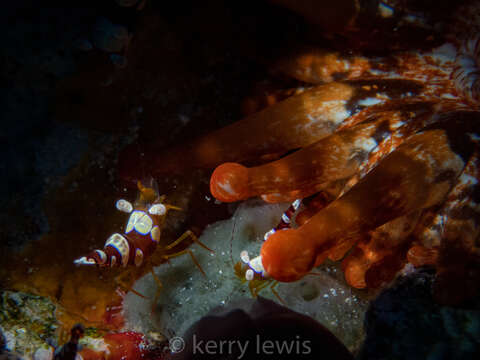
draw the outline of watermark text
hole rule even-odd
[[[294,339],[284,340],[274,340],[262,339],[260,335],[256,335],[255,340],[204,340],[198,339],[196,335],[193,335],[193,354],[222,355],[230,355],[235,354],[239,360],[243,358],[247,352],[256,354],[275,355],[307,355],[311,353],[312,349],[310,340],[303,340],[297,335]]]

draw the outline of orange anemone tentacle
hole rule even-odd
[[[216,168],[211,177],[210,186],[212,195],[221,201],[228,202],[237,201],[260,195],[266,200],[275,201],[275,198],[267,194],[286,194],[291,198],[301,198],[309,196],[320,190],[322,185],[353,177],[358,172],[368,172],[379,161],[395,149],[409,136],[430,123],[434,114],[433,105],[423,102],[403,102],[399,101],[396,107],[384,109],[372,118],[351,128],[336,133],[279,160],[260,166],[248,168],[236,163],[225,163]],[[282,200],[283,196],[277,199]]]
[[[433,129],[413,136],[383,161],[359,183],[343,196],[329,205],[296,230],[279,231],[271,235],[264,244],[261,251],[263,266],[270,276],[281,281],[294,281],[302,277],[312,269],[317,255],[334,245],[338,239],[354,237],[359,234],[376,228],[396,218],[416,210],[426,208],[442,202],[457,177],[465,166],[465,162],[451,149],[445,129]]]

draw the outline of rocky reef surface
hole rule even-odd
[[[56,305],[47,298],[26,293],[7,291],[0,292],[0,329],[5,339],[5,349],[11,352],[14,352],[30,359],[36,351],[41,348],[48,348],[47,340],[54,338],[56,330],[58,326],[55,315]]]

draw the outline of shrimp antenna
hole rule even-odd
[[[233,240],[235,232],[236,225],[237,219],[237,217],[235,217],[232,228],[232,232],[230,242],[230,254],[231,264],[233,267],[235,263],[233,259]]]

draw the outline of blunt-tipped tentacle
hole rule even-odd
[[[378,227],[396,218],[416,210],[427,208],[442,202],[465,165],[464,159],[469,157],[472,151],[472,142],[466,134],[466,129],[474,126],[468,116],[456,113],[451,115],[443,125],[415,135],[386,158],[359,183],[343,196],[326,207],[298,229],[281,231],[271,235],[262,247],[261,254],[264,268],[274,278],[281,281],[292,281],[297,280],[309,272],[315,263],[317,255],[332,246],[337,239],[350,238]],[[460,139],[454,140],[450,135],[460,133],[465,135]]]
[[[332,134],[350,116],[367,107],[392,100],[415,96],[421,92],[424,86],[421,82],[389,79],[385,80],[369,80],[349,82],[335,82],[318,86],[291,97],[226,127],[210,133],[189,143],[163,152],[153,147],[140,153],[136,147],[125,151],[120,163],[121,173],[127,178],[137,177],[146,171],[155,176],[165,173],[180,173],[193,167],[200,168],[212,168],[226,162],[240,162],[258,158],[259,155],[270,154],[283,154],[291,150],[306,146]]]
[[[272,193],[293,193],[298,190],[304,197],[314,194],[318,189],[318,184],[329,183],[343,179],[347,179],[358,173],[363,175],[372,169],[376,163],[391,152],[408,137],[431,122],[435,112],[434,105],[423,102],[415,102],[405,103],[401,102],[396,108],[377,113],[375,117],[353,127],[334,134],[279,160],[261,166],[248,168],[236,163],[226,163],[219,166],[212,175],[210,185],[211,192],[219,201],[229,202],[241,200],[254,196]]]

